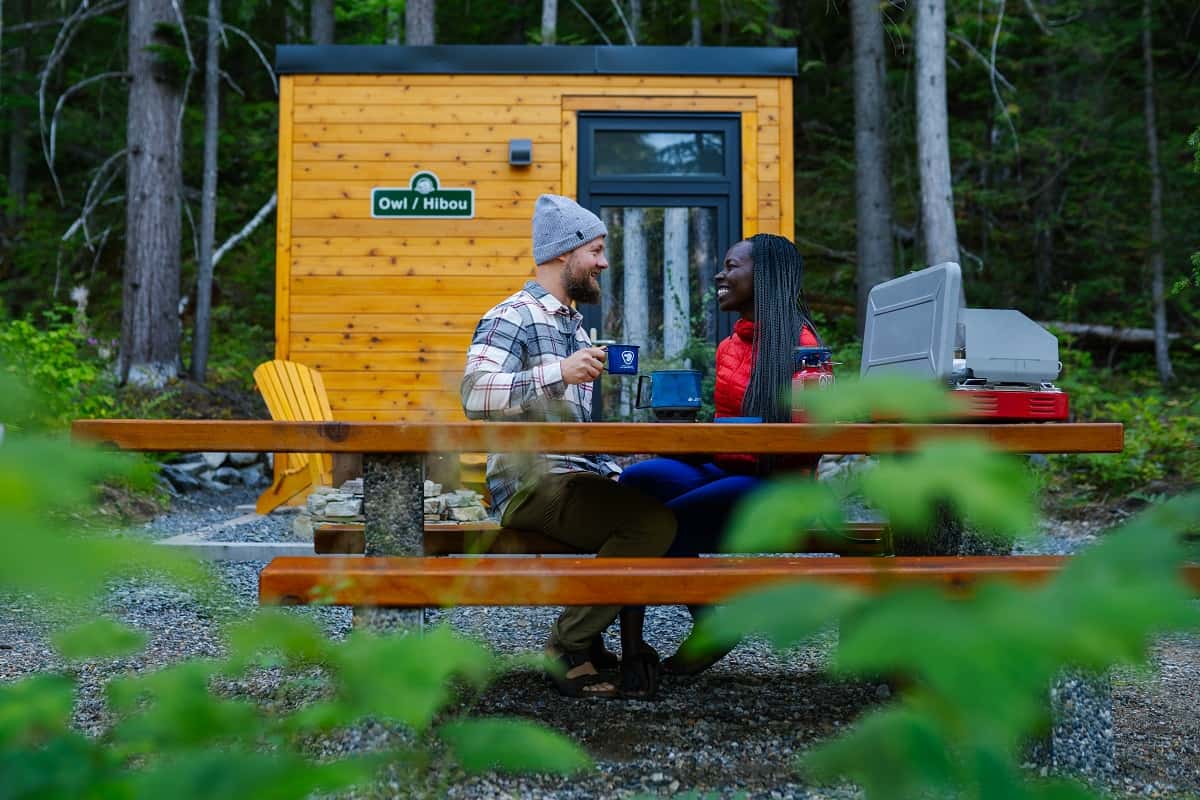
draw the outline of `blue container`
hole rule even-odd
[[[607,344],[606,370],[611,374],[634,375],[638,374],[638,353],[639,347],[635,345],[619,344]]]
[[[741,424],[762,423],[763,421],[762,417],[752,416],[735,416],[731,417],[722,417],[714,418],[714,423],[726,423]]]
[[[657,370],[646,376],[639,377],[636,404],[638,408],[651,408],[657,416],[664,414],[689,414],[693,416],[699,411],[701,404],[701,373],[696,370]]]

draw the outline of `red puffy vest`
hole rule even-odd
[[[714,393],[715,418],[743,416],[742,402],[749,383],[754,360],[753,343],[756,323],[743,319],[738,319],[731,335],[719,343],[716,354],[716,383]],[[755,474],[759,471],[757,457],[750,454],[719,454],[714,457],[714,463],[728,471],[746,474]],[[819,457],[776,458],[776,468],[794,470],[814,469]],[[808,326],[803,326],[799,340],[799,346],[818,346],[819,342],[815,334]]]

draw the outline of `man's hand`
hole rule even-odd
[[[568,385],[576,385],[590,382],[596,379],[602,371],[606,358],[606,352],[604,348],[598,347],[589,347],[577,351],[560,362],[561,370],[564,383]]]

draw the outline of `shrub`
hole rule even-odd
[[[28,318],[0,322],[0,369],[11,376],[20,378],[41,395],[41,402],[22,408],[19,412],[22,416],[5,420],[12,425],[38,430],[63,429],[73,417],[112,417],[117,408],[115,373],[110,365],[115,343],[102,343],[89,336],[85,324],[68,318],[69,310],[60,307],[44,312],[41,326]]]

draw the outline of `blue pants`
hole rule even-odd
[[[668,458],[657,458],[632,465],[624,470],[619,480],[664,503],[676,515],[677,535],[666,556],[694,556],[699,554],[720,552],[726,525],[736,504],[762,482],[760,478],[730,473],[711,463],[695,465]]]

